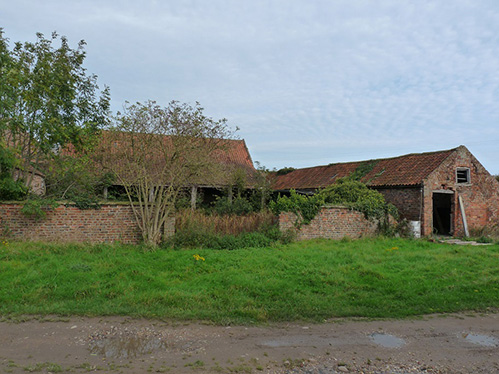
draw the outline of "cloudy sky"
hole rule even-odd
[[[212,118],[227,118],[231,126],[240,128],[238,136],[245,139],[253,159],[269,168],[289,166],[302,167],[453,148],[462,144],[467,146],[491,173],[499,175],[499,0],[379,0],[375,1],[349,0],[144,0],[140,1],[84,0],[0,0],[0,25],[11,42],[33,40],[37,31],[49,36],[53,30],[67,37],[74,48],[82,38],[87,42],[85,67],[99,77],[99,84],[110,86],[113,110],[119,110],[126,100],[132,102],[152,99],[163,105],[174,99],[192,104],[198,100]]]

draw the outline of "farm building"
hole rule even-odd
[[[155,145],[161,150],[154,154],[146,154],[147,173],[154,179],[154,175],[158,176],[158,183],[165,183],[165,178],[172,178],[167,183],[179,183],[189,190],[193,209],[197,200],[212,201],[230,186],[234,185],[234,178],[241,178],[247,188],[255,184],[257,173],[244,140],[224,139],[197,139],[190,142],[176,142],[174,136],[145,134],[129,134],[121,132],[112,132],[102,131],[100,139],[91,156],[100,171],[107,171],[114,172],[118,169],[124,181],[116,180],[113,188],[119,188],[124,183],[134,184],[141,174],[125,159],[133,159],[137,157],[132,154],[133,142],[136,148],[142,146],[148,149],[151,137],[157,137]],[[181,163],[187,164],[195,158],[194,164],[204,165],[201,169],[193,169],[179,179],[177,169]],[[66,150],[66,154],[71,154],[73,150]],[[171,161],[176,158],[186,161]],[[168,172],[164,171],[173,168]]]
[[[386,200],[397,207],[402,218],[412,221],[415,231],[424,236],[434,233],[444,235],[465,236],[468,230],[481,228],[499,223],[499,183],[463,145],[450,150],[413,154],[390,158],[356,162],[340,163],[294,170],[284,175],[275,176],[272,187],[276,191],[285,193],[293,189],[301,193],[310,194],[333,183],[339,179],[353,174],[362,182],[383,194]]]

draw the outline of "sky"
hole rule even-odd
[[[245,140],[253,160],[268,168],[317,166],[331,163],[393,157],[404,154],[441,150],[465,145],[492,174],[499,174],[499,0],[376,0],[143,0],[139,1],[87,0],[0,0],[0,26],[12,44],[17,41],[35,41],[37,31],[49,37],[53,31],[66,36],[74,49],[81,39],[87,41],[85,67],[98,77],[98,84],[110,86],[113,112],[120,110],[126,102],[153,100],[164,107],[172,100],[190,103],[200,102],[207,115],[215,119],[226,118],[230,126],[239,128],[237,135]]]

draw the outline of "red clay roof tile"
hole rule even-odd
[[[333,183],[337,180],[352,174],[359,168],[368,171],[360,180],[370,186],[409,186],[418,185],[448,157],[455,149],[440,151],[415,154],[411,154],[390,158],[355,162],[339,163],[322,166],[298,169],[287,174],[275,177],[273,183],[274,190],[307,189],[323,188]]]

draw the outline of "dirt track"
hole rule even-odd
[[[260,327],[231,326],[224,327],[195,323],[184,324],[116,317],[108,318],[72,318],[66,321],[55,318],[22,322],[0,322],[0,372],[25,373],[30,371],[45,372],[86,372],[90,371],[134,373],[160,372],[181,373],[209,372],[236,373],[340,373],[499,373],[499,313],[482,315],[429,316],[422,320],[390,321],[332,321],[322,324],[283,324]]]

